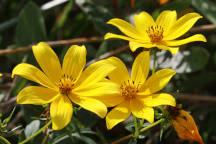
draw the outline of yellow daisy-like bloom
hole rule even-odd
[[[86,63],[86,50],[85,46],[79,46],[75,45],[71,46],[64,57],[62,67],[57,56],[50,46],[43,42],[42,42],[32,48],[35,57],[43,72],[34,66],[26,63],[22,63],[18,65],[13,69],[12,76],[18,75],[27,79],[36,82],[44,87],[34,86],[30,86],[23,89],[19,92],[17,99],[17,103],[22,104],[28,104],[41,105],[51,103],[50,108],[50,112],[52,123],[52,128],[55,130],[59,130],[63,128],[70,122],[72,115],[73,111],[72,102],[96,114],[101,118],[105,117],[107,111],[107,107],[103,103],[92,96],[101,96],[107,92],[107,87],[112,88],[112,84],[106,82],[100,83],[101,79],[107,76],[108,73],[112,71],[115,67],[104,60],[96,62],[88,67],[83,71],[84,67]]]
[[[115,70],[108,74],[109,79],[113,82],[117,84],[119,88],[119,94],[113,95],[112,100],[116,102],[116,107],[109,112],[106,117],[106,124],[108,129],[112,129],[116,125],[121,122],[125,120],[130,116],[131,112],[135,117],[145,119],[151,123],[154,121],[154,111],[152,107],[163,105],[168,105],[175,106],[175,99],[169,94],[166,93],[154,94],[163,88],[168,83],[171,78],[175,73],[172,69],[163,69],[154,73],[151,77],[147,79],[149,72],[149,58],[150,56],[149,51],[144,51],[137,56],[132,67],[131,76],[130,78],[126,67],[123,62],[119,59],[115,57],[108,58],[107,60],[111,63],[117,67]]]
[[[159,49],[168,50],[173,54],[177,53],[180,45],[181,45],[195,41],[201,41],[206,42],[206,38],[201,34],[197,34],[182,40],[175,40],[190,30],[191,27],[195,24],[198,19],[203,18],[197,13],[189,13],[183,16],[177,20],[177,15],[176,11],[165,10],[157,17],[156,21],[146,12],[142,12],[134,16],[134,22],[135,26],[133,26],[129,23],[123,20],[116,18],[112,19],[106,23],[116,26],[121,32],[123,32],[126,36],[119,35],[111,33],[107,33],[105,36],[105,39],[116,38],[127,40],[129,41],[129,44],[132,51],[134,51],[138,48],[140,47],[149,48],[158,47]]]

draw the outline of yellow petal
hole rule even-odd
[[[194,35],[190,37],[180,40],[174,40],[166,41],[166,44],[169,46],[178,46],[186,44],[192,42],[197,41],[201,41],[206,42],[207,41],[204,35],[200,34],[195,34],[197,35]]]
[[[166,37],[163,38],[163,40],[173,40],[181,36],[186,33],[186,32],[190,30],[191,27],[195,24],[198,19],[202,18],[202,16],[201,16],[197,13],[189,13],[183,16],[179,19],[176,22],[169,30],[167,33]]]
[[[130,106],[132,114],[136,117],[139,118],[146,119],[148,122],[153,123],[154,121],[154,109],[150,107],[145,106],[142,101],[141,101],[137,99],[132,99],[134,100],[131,100]]]
[[[131,112],[129,108],[129,103],[126,101],[113,108],[107,115],[106,118],[106,125],[108,130],[109,128],[109,130],[113,128],[116,125],[121,122],[125,120],[129,117]]]
[[[70,122],[72,117],[73,111],[72,103],[70,101],[68,97],[61,95],[56,99],[56,100],[52,102],[50,108],[50,112],[52,123],[52,129],[54,130],[58,130],[62,129]]]
[[[155,94],[147,96],[137,96],[137,100],[138,99],[144,103],[144,105],[151,107],[153,107],[161,105],[166,105],[175,106],[176,104],[175,98],[171,95],[166,93],[162,93],[160,94]]]
[[[61,75],[61,66],[59,60],[57,56],[50,46],[48,45],[44,42],[40,42],[40,43],[32,47],[33,52],[36,59],[41,68],[51,81],[55,83],[58,82]]]
[[[132,52],[133,50],[133,53],[136,49],[141,47],[146,48],[152,48],[156,46],[155,44],[147,43],[142,43],[131,41],[130,40],[129,45]]]
[[[142,39],[139,33],[135,28],[136,27],[134,27],[129,23],[123,20],[118,18],[115,18],[110,20],[106,23],[109,24],[116,26],[121,32],[130,37],[137,39]]]
[[[110,80],[120,85],[125,81],[129,80],[130,77],[129,76],[128,71],[125,65],[119,58],[115,57],[111,57],[106,60],[116,67],[116,69],[115,69],[110,73],[109,73],[108,77],[109,75]]]
[[[103,118],[106,116],[107,111],[107,107],[101,102],[99,100],[87,97],[83,97],[75,95],[70,95],[69,97],[71,100],[73,102],[81,106],[81,107],[94,113],[100,117]]]
[[[138,41],[134,39],[126,36],[116,34],[110,33],[106,33],[106,35],[104,37],[105,40],[113,38],[121,39],[129,41]]]
[[[149,95],[154,93],[164,88],[172,77],[176,72],[171,69],[163,69],[161,70],[160,70],[155,73],[147,80],[146,80],[145,84],[141,86],[140,91],[140,95]]]
[[[44,73],[34,66],[29,64],[23,63],[22,63],[18,65],[13,69],[12,73],[12,77],[14,77],[14,75],[18,75],[27,79],[35,82],[49,88],[58,90],[57,86],[52,83],[49,79]]]
[[[168,31],[170,28],[172,26],[176,23],[177,15],[176,11],[164,10],[166,11],[161,12],[159,16],[157,18],[156,23],[157,25],[162,27],[163,29],[163,35],[166,36]]]
[[[150,57],[149,51],[144,51],[140,53],[136,58],[133,64],[132,69],[131,75],[131,79],[134,81],[135,85],[143,84],[145,81],[149,73],[149,69]]]
[[[95,84],[88,87],[81,88],[79,87],[75,88],[72,92],[76,95],[90,97],[98,100],[102,102],[108,107],[114,106],[122,102],[123,101],[123,97],[121,95],[120,85],[117,84],[112,82],[106,81],[108,82],[99,82]]]
[[[28,104],[41,105],[49,103],[53,101],[58,96],[58,92],[54,91],[50,89],[36,86],[31,86],[27,87],[21,90],[18,95],[17,99],[17,103],[20,104]]]
[[[163,50],[167,50],[171,52],[172,54],[176,54],[179,50],[179,47],[171,47],[164,45],[157,45],[158,48]]]
[[[64,74],[68,76],[70,76],[74,79],[78,79],[83,70],[84,67],[86,63],[86,49],[84,45],[83,46],[73,45],[69,48],[69,49],[64,57],[63,62],[62,74]]]
[[[142,33],[143,38],[141,38],[147,42],[150,41],[150,40],[146,31],[148,29],[152,26],[155,26],[155,24],[154,20],[151,15],[150,15],[146,12],[142,11],[144,12],[142,12],[138,14],[134,15],[134,21],[136,29],[141,33]]]
[[[84,71],[80,77],[80,78],[77,83],[78,84],[80,84],[79,88],[80,87],[87,87],[96,83],[99,81],[100,81],[104,78],[112,71],[116,68],[116,67],[111,64],[106,60],[102,60],[97,62],[96,62],[87,67]]]

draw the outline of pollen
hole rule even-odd
[[[130,100],[135,98],[138,91],[138,86],[136,87],[133,81],[129,80],[128,81],[123,83],[121,86],[121,92],[122,96],[126,99],[124,100]]]
[[[163,27],[156,25],[158,26],[153,26],[149,27],[146,31],[152,43],[156,43],[160,42],[163,38],[163,31],[164,33]]]
[[[75,78],[74,80],[71,76],[63,75],[59,82],[58,86],[59,86],[60,93],[64,95],[69,95],[69,94],[74,87],[75,83]]]

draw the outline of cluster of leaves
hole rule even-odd
[[[205,17],[196,25],[216,24],[216,4],[214,0],[174,0],[160,6],[157,1],[148,0],[142,1],[136,1],[133,9],[128,0],[68,0],[57,5],[52,4],[51,2],[35,0],[34,1],[16,0],[8,1],[4,0],[0,2],[0,50],[7,49],[9,50],[27,46],[42,41],[48,41],[81,37],[89,37],[96,36],[103,37],[106,32],[118,33],[120,31],[105,23],[112,18],[119,17],[132,22],[133,14],[144,10],[150,13],[155,17],[163,10],[167,9],[172,10],[176,10],[181,15],[193,11],[199,12]],[[211,95],[215,95],[216,70],[215,30],[211,31],[203,32],[208,40],[208,44],[196,43],[196,46],[189,44],[181,47],[181,51],[177,55],[173,56],[168,52],[163,51],[157,53],[157,68],[173,68],[177,73],[173,81],[165,90],[169,92],[176,92],[176,91],[194,94]],[[61,131],[50,133],[47,143],[85,143],[90,144],[103,143],[107,143],[130,133],[134,131],[134,126],[129,118],[123,125],[115,127],[112,131],[107,131],[105,127],[105,122],[94,115],[82,109],[77,108],[78,113],[76,113],[69,125]],[[0,135],[6,136],[11,142],[19,142],[29,137],[44,125],[44,119],[39,117],[45,108],[40,106],[24,105],[18,105],[15,114],[14,110],[7,119],[7,114],[13,109],[14,105],[9,105],[5,115],[6,107],[0,111],[4,114],[0,117],[5,120],[0,121]],[[195,120],[199,123],[201,134],[206,142],[211,143],[215,143],[214,135],[216,134],[216,126],[214,125],[215,115],[214,105],[207,103],[200,103],[196,101],[188,101],[180,101],[187,107],[194,112]],[[37,65],[30,50],[20,53],[10,54],[0,57],[0,72],[10,73],[14,65],[23,61]],[[108,41],[103,41],[91,44],[86,44],[88,55],[87,60],[91,60],[105,53],[118,48],[127,44],[125,41],[117,40],[112,40]],[[149,132],[140,135],[138,141],[131,139],[130,143],[142,142],[150,139],[152,143],[160,143],[160,141],[166,143],[177,140],[169,135],[175,135],[172,128],[168,131],[166,126],[167,122],[161,124],[161,139],[153,138],[159,134]],[[14,83],[13,89],[5,88],[1,89],[0,98],[0,102],[4,104],[4,99],[9,93],[11,98],[16,96],[19,91],[25,86],[33,83],[19,77]],[[16,117],[20,111],[24,115],[14,124],[21,125],[23,130],[20,135],[16,135],[17,127],[10,130],[6,129],[7,125],[10,121],[13,113]],[[131,54],[123,52],[118,55],[125,63],[131,63],[136,53]],[[62,59],[69,45],[54,49],[60,57]],[[28,143],[33,144],[40,143],[45,135],[41,134]],[[13,81],[9,78],[4,77],[0,79],[0,85],[5,85]],[[160,117],[160,110],[156,110],[156,120]],[[12,138],[11,133],[17,136]],[[146,123],[142,127],[150,125]],[[49,8],[46,4],[49,4]]]

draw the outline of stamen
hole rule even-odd
[[[161,41],[163,38],[163,31],[164,33],[163,27],[156,25],[158,26],[153,26],[149,27],[146,31],[148,35],[151,40],[152,43],[156,43]]]
[[[135,85],[134,81],[129,80],[125,82],[121,85],[120,89],[121,87],[121,92],[123,97],[124,96],[126,100],[134,99],[136,95],[136,94],[138,91],[138,86],[135,86]]]
[[[77,79],[73,79],[72,76],[69,76],[64,74],[60,80],[59,81],[59,85],[58,83],[59,87],[60,93],[64,95],[68,95],[74,87],[75,83],[75,80]]]

